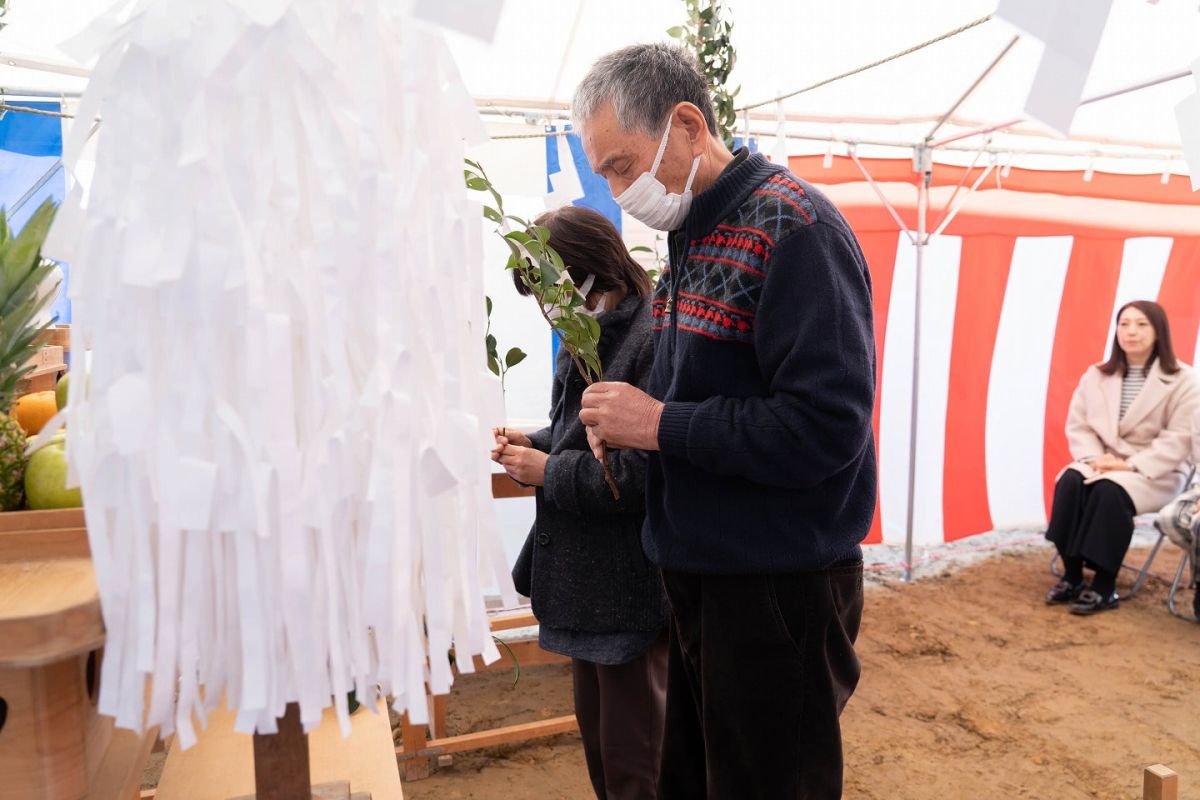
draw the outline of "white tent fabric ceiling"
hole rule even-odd
[[[927,0],[903,4],[890,0],[841,0],[835,3],[727,0],[738,58],[732,81],[743,86],[738,103],[762,101],[881,58],[994,12],[997,0]],[[678,0],[507,0],[491,45],[454,32],[447,35],[467,87],[475,97],[527,109],[568,104],[574,86],[597,56],[628,43],[666,39],[665,29],[682,21],[684,5]],[[995,18],[953,38],[867,72],[785,101],[791,135],[916,143],[1011,40],[1017,30]],[[1097,170],[1161,172],[1165,156],[1179,153],[1180,141],[1174,106],[1196,88],[1192,80],[1182,79],[1079,109],[1068,143],[1029,121],[1016,130],[1044,135],[1033,137],[1013,132],[994,135],[995,147],[1019,152],[1031,149],[1074,154],[1127,153],[1143,156],[1136,162],[1105,161]],[[1194,0],[1115,0],[1084,95],[1093,95],[1187,68],[1200,54],[1200,13]],[[110,11],[109,4],[92,0],[10,0],[6,28],[0,32],[0,85],[10,97],[22,91],[79,92],[86,78],[19,66],[29,60],[78,68],[64,42]],[[1025,36],[940,132],[941,136],[1019,117],[1043,46]],[[775,104],[758,109],[751,129],[774,137]],[[824,151],[823,143],[792,141],[792,153]],[[1026,156],[1027,166],[1057,166]]]

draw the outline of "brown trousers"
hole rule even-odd
[[[632,661],[618,665],[602,665],[578,659],[572,659],[575,706],[590,779],[598,800],[651,800],[657,796],[656,787],[659,775],[665,716],[668,655],[668,637],[665,633]]]

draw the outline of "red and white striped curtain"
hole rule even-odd
[[[1081,373],[1108,353],[1116,310],[1131,299],[1157,299],[1169,314],[1176,353],[1186,363],[1200,361],[1200,230],[1176,223],[1177,233],[1162,229],[1162,220],[1182,210],[1171,205],[1095,195],[1121,191],[1118,183],[1094,188],[1076,173],[1016,174],[1010,186],[1056,176],[1058,181],[1034,192],[989,185],[989,192],[970,198],[961,219],[928,245],[924,262],[914,523],[914,543],[934,544],[996,529],[1044,526],[1054,477],[1069,460],[1064,431],[1069,400]],[[873,276],[880,377],[875,426],[880,458],[880,501],[869,541],[904,542],[906,524],[912,388],[915,247],[861,190],[861,174],[843,164],[823,173],[819,158],[791,159],[792,170],[829,191],[856,229]],[[915,222],[904,183],[913,179],[906,162],[876,162],[873,167],[892,179],[886,188],[910,226]],[[1176,186],[1161,186],[1158,176],[1104,176],[1126,180],[1125,196],[1154,191],[1151,181],[1184,205],[1200,201]],[[962,170],[948,168],[946,191],[959,181]],[[1022,210],[1010,216],[995,213],[1007,204]],[[1200,209],[1186,208],[1200,229]],[[1121,228],[1102,225],[1116,216]],[[1063,214],[1062,206],[1082,202]]]

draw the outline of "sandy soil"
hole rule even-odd
[[[1136,599],[1111,612],[1091,618],[1071,617],[1063,607],[1047,608],[1039,598],[1053,580],[1047,571],[1048,550],[1001,554],[955,572],[904,585],[890,582],[870,588],[859,649],[864,665],[864,677],[844,716],[847,769],[846,797],[896,800],[936,798],[1033,798],[1049,800],[1141,798],[1141,768],[1161,761],[1181,773],[1183,797],[1200,796],[1200,627],[1171,617],[1165,608],[1166,582],[1178,562],[1178,550],[1164,546],[1151,580]],[[577,735],[461,755],[427,780],[405,784],[405,800],[500,800],[586,798],[591,795]],[[571,711],[570,680],[566,666],[528,668],[514,689],[510,673],[490,673],[462,678],[449,705],[450,734],[562,715]]]

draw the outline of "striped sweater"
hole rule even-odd
[[[659,429],[659,452],[650,455],[647,477],[647,523],[642,540],[649,558],[664,569],[705,574],[761,574],[820,569],[860,555],[859,544],[868,532],[875,504],[876,464],[871,424],[874,399],[875,361],[870,278],[855,236],[834,206],[817,191],[759,155],[739,159],[695,199],[683,230],[671,235],[669,267],[661,277],[652,304],[656,354],[648,391],[665,403]]]

